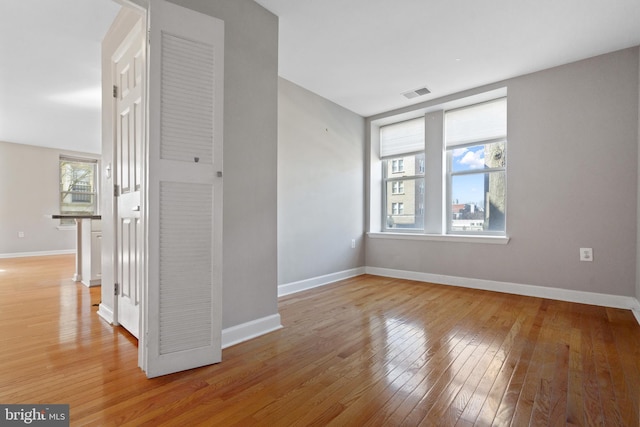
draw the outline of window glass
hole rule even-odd
[[[395,174],[398,173],[403,173],[404,171],[404,159],[395,159],[391,161],[391,173]]]
[[[403,194],[404,192],[404,181],[396,181],[392,182],[392,194]]]
[[[506,154],[506,146],[504,142],[498,142],[494,143],[484,144],[452,149],[452,163],[451,168],[452,172],[467,171],[496,167],[504,162]]]
[[[96,213],[97,199],[96,178],[95,180],[97,162],[94,160],[89,160],[61,157],[59,162],[60,168],[60,214],[67,214],[91,215]],[[61,224],[73,225],[75,221],[71,219],[62,219]]]
[[[495,171],[493,172],[453,176],[451,183],[452,198],[450,232],[479,232],[490,231],[499,232],[504,231],[505,223],[505,171]]]
[[[428,111],[424,116],[381,126],[380,130],[379,163],[382,167],[381,226],[382,231],[472,234],[506,235],[507,97],[505,97],[449,110],[443,105],[440,110]],[[425,126],[435,126],[425,133]]]
[[[457,233],[466,233],[504,234],[506,219],[506,98],[492,101],[455,110],[445,114],[445,146],[447,153],[447,197],[449,201],[447,231]]]
[[[398,231],[407,230],[421,230],[424,226],[424,153],[421,153],[383,161],[383,166],[385,170],[385,206],[384,210],[385,228]],[[402,170],[397,169],[402,165]]]

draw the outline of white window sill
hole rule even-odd
[[[376,239],[412,240],[427,241],[434,241],[464,243],[500,244],[505,245],[509,242],[510,238],[507,236],[470,235],[454,235],[432,234],[404,233],[384,232],[367,232],[368,237]]]

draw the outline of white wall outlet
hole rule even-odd
[[[20,231],[16,234],[18,234],[18,238],[23,238],[25,237],[25,233],[22,231]]]
[[[351,239],[351,248],[355,248],[356,247],[356,243],[355,239]]]
[[[580,261],[589,261],[589,262],[593,261],[593,249],[591,248],[580,248]]]

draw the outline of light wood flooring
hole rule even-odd
[[[202,426],[369,426],[487,426],[568,425],[639,426],[640,389],[640,327],[630,311],[392,279],[366,275],[279,299],[283,329],[224,350],[221,364],[148,380],[137,366],[137,342],[123,330],[108,325],[96,315],[101,290],[72,282],[73,256],[52,256],[33,258],[0,259],[0,403],[70,403],[71,425]]]

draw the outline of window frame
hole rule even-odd
[[[59,155],[58,168],[59,177],[58,186],[58,198],[59,210],[61,214],[81,214],[94,215],[98,212],[99,206],[99,186],[98,161],[97,159]],[[81,191],[68,189],[64,189],[64,181],[63,163],[78,163],[88,165],[92,168],[90,183],[93,187],[93,191]],[[76,211],[63,208],[64,200],[69,195],[72,199],[76,196],[81,197],[91,197],[92,212],[84,213],[87,211]],[[75,226],[75,220],[62,218],[60,221],[60,226]],[[71,204],[83,202],[72,200]],[[74,173],[75,176],[75,168]]]
[[[384,231],[399,230],[406,232],[424,232],[424,217],[418,218],[415,208],[417,202],[416,185],[424,186],[424,173],[418,172],[419,158],[424,161],[425,146],[424,141],[425,122],[423,116],[414,116],[406,119],[390,122],[380,127],[378,132],[381,186],[380,227]],[[402,213],[394,213],[392,202],[407,202],[402,205]],[[399,200],[389,199],[402,197],[408,200]],[[409,203],[409,214],[405,215],[407,211],[407,203]],[[408,183],[412,181],[417,182],[412,186]],[[403,217],[396,221],[393,217]],[[394,191],[396,185],[399,191]],[[411,159],[408,164],[407,159]],[[412,202],[411,197],[415,198]]]
[[[374,238],[423,240],[429,241],[492,244],[507,244],[510,240],[508,233],[509,227],[507,210],[509,199],[505,189],[505,219],[503,231],[483,231],[478,234],[451,231],[448,225],[451,208],[447,195],[453,189],[447,175],[447,151],[445,147],[445,124],[444,115],[446,111],[469,107],[507,97],[507,86],[498,86],[489,90],[471,90],[458,97],[453,96],[417,104],[415,106],[376,115],[367,119],[367,173],[368,177],[367,194],[367,236]],[[418,118],[423,119],[425,128],[424,141],[424,169],[424,175],[420,177],[424,182],[424,196],[420,199],[423,203],[419,205],[416,198],[416,215],[420,215],[424,225],[423,230],[388,227],[385,215],[388,203],[386,189],[387,183],[390,178],[385,175],[384,161],[397,155],[382,155],[390,152],[382,144],[383,134],[382,129],[387,126]],[[504,178],[506,183],[508,172],[505,165]],[[403,153],[404,156],[415,153]]]
[[[387,189],[390,184],[392,187],[391,196],[399,196],[406,195],[406,188],[405,183],[408,181],[416,181],[417,186],[422,182],[421,190],[420,194],[424,194],[425,178],[424,172],[420,172],[417,168],[415,175],[388,176],[387,172],[391,169],[390,175],[398,173],[393,171],[393,166],[395,161],[401,161],[404,166],[404,158],[414,156],[422,156],[422,159],[418,159],[418,164],[422,160],[424,164],[425,151],[417,151],[413,152],[400,154],[381,159],[382,175],[382,185],[381,190],[382,194],[381,213],[382,222],[381,227],[382,231],[390,232],[413,233],[424,233],[424,206],[422,206],[422,213],[418,214],[418,208],[419,204],[416,203],[414,207],[414,217],[423,216],[422,224],[414,223],[416,227],[399,228],[389,226],[389,216],[398,215],[404,215],[404,202],[402,212],[397,214],[393,213],[393,204],[402,202],[391,202],[391,212],[387,210],[389,206],[389,194]],[[394,193],[393,188],[394,183],[402,183],[402,192]],[[403,172],[407,170],[403,166]],[[388,165],[391,161],[391,166]],[[422,205],[425,205],[423,200]]]
[[[392,215],[399,215],[403,214],[404,210],[403,202],[392,202]]]
[[[392,195],[400,195],[404,194],[404,180],[401,179],[392,181]]]
[[[445,196],[445,216],[443,219],[443,228],[445,228],[447,235],[469,235],[492,236],[506,236],[507,209],[507,189],[506,182],[507,172],[506,157],[504,166],[479,169],[470,169],[459,171],[453,171],[453,152],[457,149],[481,146],[486,146],[492,144],[504,144],[504,153],[508,153],[507,146],[508,135],[492,138],[486,138],[470,139],[463,143],[447,146],[447,139],[444,131],[442,139],[445,179],[443,193]],[[493,173],[500,173],[501,171],[505,176],[505,195],[504,230],[453,230],[453,178],[456,176],[487,175]],[[446,117],[448,113],[471,108],[504,100],[508,107],[507,97],[503,96],[481,102],[469,104],[458,108],[443,111],[443,118],[446,124]],[[486,200],[483,208],[486,212]]]
[[[402,173],[405,171],[404,166],[404,159],[402,158],[395,158],[393,159],[392,160],[392,169],[391,167],[392,174],[398,173]]]

